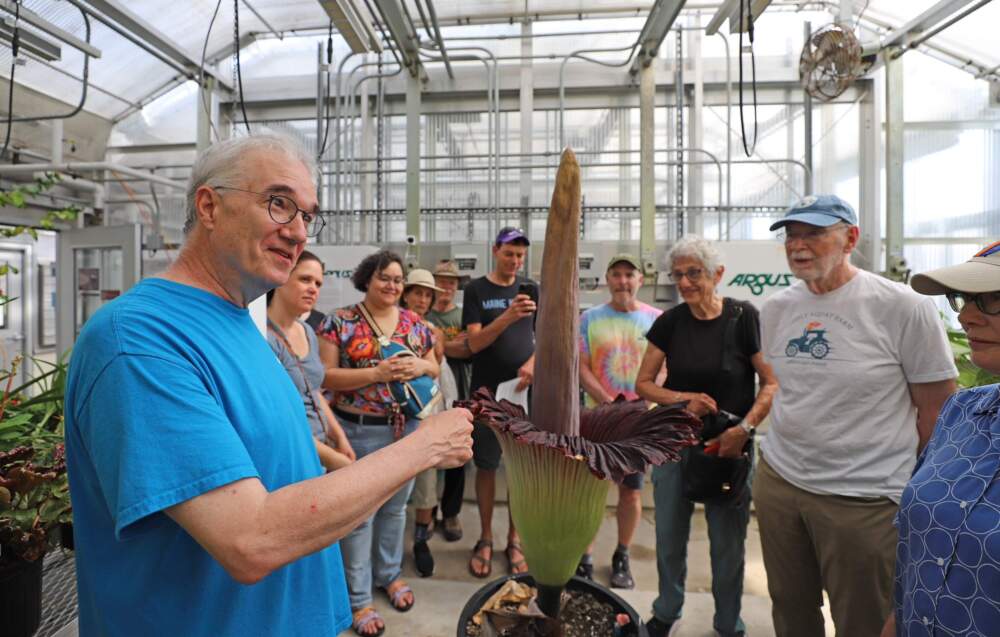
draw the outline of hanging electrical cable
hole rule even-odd
[[[82,74],[82,88],[80,97],[76,105],[70,112],[63,114],[55,114],[36,116],[17,117],[13,118],[13,122],[34,122],[61,119],[67,119],[72,117],[79,113],[83,108],[87,99],[89,82],[89,61],[91,57],[85,49],[82,53],[84,57],[84,62]],[[91,44],[91,23],[88,15],[86,11],[83,7],[77,5],[85,25],[85,43]]]
[[[325,123],[323,137],[317,155],[317,161],[321,161],[326,150],[331,119],[329,111],[330,105],[330,88],[332,75],[331,71],[332,67],[333,39],[332,40],[334,22],[331,19],[328,29],[327,52],[326,93],[324,105],[324,117]],[[340,79],[338,76],[337,80],[339,83]]]
[[[249,123],[245,107],[244,94],[240,58],[239,17],[239,4],[240,0],[234,0],[234,45],[235,71],[239,94],[239,102],[244,124],[248,134],[252,133]]]
[[[20,8],[21,4],[20,0],[15,0],[15,17],[13,29],[12,44],[12,58],[9,85],[9,91],[7,109],[7,126],[4,143],[0,154],[0,158],[5,154],[9,146],[11,137],[13,122],[13,98],[15,75],[15,70],[17,65],[19,50],[19,24]]]
[[[750,0],[739,0],[739,23],[740,27],[739,44],[739,106],[742,143],[746,157],[751,157],[754,153],[758,135],[757,96],[755,56],[753,48],[754,38],[754,22]],[[751,64],[754,117],[753,125],[754,131],[752,143],[748,144],[744,116],[744,91],[743,68],[743,36],[744,30],[748,33]],[[746,22],[744,22],[744,7],[746,7]]]
[[[220,136],[214,122],[211,111],[206,92],[203,90],[205,86],[205,65],[208,45],[212,30],[222,4],[222,0],[218,0],[214,11],[208,26],[208,29],[204,40],[199,71],[199,86],[203,89],[199,91],[200,95],[200,100],[207,119],[210,125],[210,129],[216,140],[220,140]]]

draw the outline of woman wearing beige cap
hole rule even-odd
[[[429,469],[416,476],[411,501],[415,507],[414,554],[415,565],[419,575],[423,577],[432,576],[434,569],[434,560],[428,544],[432,530],[433,510],[437,503],[437,469]],[[434,307],[436,295],[445,291],[436,285],[433,274],[426,269],[414,269],[408,273],[399,305],[416,313],[425,322],[428,312]],[[431,323],[426,323],[434,335],[434,349],[441,371],[438,381],[444,399],[438,403],[443,410],[457,398],[457,389],[454,377],[449,366],[444,364],[444,340],[442,331]]]
[[[960,390],[943,405],[932,436],[902,494],[897,521],[899,533],[895,583],[895,611],[888,619],[881,635],[996,635],[1000,626],[1000,500],[1000,388],[996,384]],[[910,285],[921,294],[946,296],[969,340],[972,364],[994,374],[1000,374],[1000,241],[981,250],[969,262],[916,275]]]

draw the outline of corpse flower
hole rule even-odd
[[[697,444],[701,422],[681,405],[659,406],[649,410],[644,401],[619,399],[581,412],[579,401],[578,238],[580,218],[580,174],[574,153],[567,147],[561,158],[547,224],[541,279],[544,287],[537,316],[535,373],[530,422],[523,408],[504,399],[497,403],[487,389],[478,390],[464,406],[470,408],[477,422],[490,426],[500,441],[506,461],[511,516],[520,532],[527,563],[539,589],[538,604],[547,616],[557,618],[562,589],[572,576],[579,559],[595,535],[602,520],[610,479],[619,482],[630,474],[645,471],[647,465],[679,460],[682,448]]]

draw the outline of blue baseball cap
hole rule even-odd
[[[530,245],[530,242],[522,229],[508,226],[501,229],[497,235],[495,242],[496,246],[512,243],[520,243],[524,245]]]
[[[799,222],[815,226],[826,227],[842,221],[846,222],[851,225],[858,225],[857,215],[852,207],[845,201],[834,195],[810,195],[802,199],[787,210],[784,217],[770,226],[771,231],[777,230],[791,222]]]

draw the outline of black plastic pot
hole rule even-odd
[[[59,527],[60,545],[63,549],[73,551],[75,547],[72,522],[61,523]]]
[[[42,597],[42,574],[43,558],[30,562],[19,560],[3,563],[0,567],[0,619],[0,637],[29,637],[35,633],[41,623]]]
[[[628,615],[632,624],[635,628],[634,637],[648,637],[648,633],[637,611],[627,602],[609,589],[591,580],[574,576],[567,584],[565,589],[589,593],[598,599],[611,605],[617,613],[623,613]],[[524,584],[535,586],[535,582],[529,572],[521,575],[503,577],[492,581],[486,584],[471,596],[463,609],[459,618],[457,629],[457,637],[467,637],[466,626],[471,619],[482,607],[486,600],[498,590],[507,580],[512,579]]]

